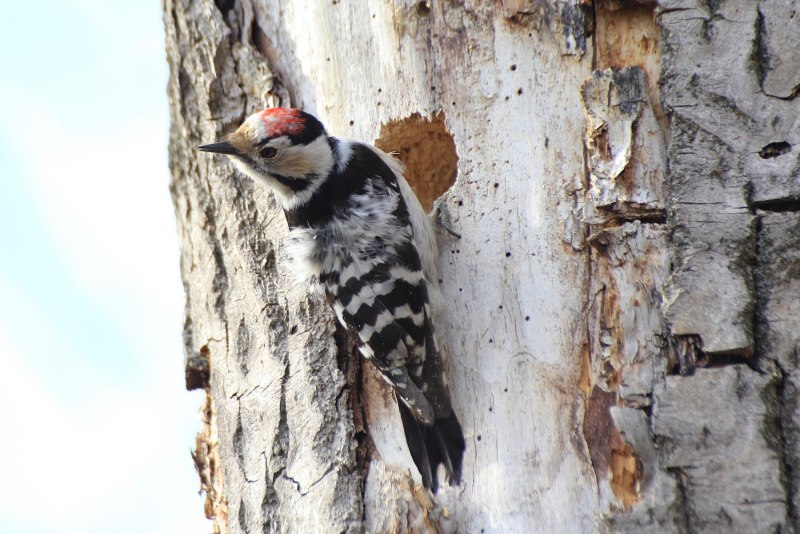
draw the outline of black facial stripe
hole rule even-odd
[[[292,178],[276,174],[271,174],[271,176],[283,185],[290,188],[295,192],[299,192],[307,188],[310,182],[310,181],[304,178]]]

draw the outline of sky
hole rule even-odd
[[[200,392],[185,392],[181,335],[183,306],[176,225],[168,187],[167,147],[168,133],[167,70],[160,1],[136,2],[116,0],[39,0],[32,2],[0,0],[0,297],[0,457],[3,461],[0,488],[0,530],[3,534],[210,533],[190,453],[199,424]]]

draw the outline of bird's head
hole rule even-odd
[[[324,127],[315,117],[301,110],[288,108],[270,108],[253,113],[237,129],[219,142],[197,147],[201,151],[223,154],[231,158],[238,168],[256,181],[273,189],[286,210],[308,200],[313,192],[332,169],[334,164],[334,154]]]

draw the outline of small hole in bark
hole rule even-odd
[[[519,88],[517,92],[518,95],[522,95],[523,93],[523,89],[521,88]]]
[[[791,146],[788,142],[783,141],[779,142],[775,142],[764,146],[759,152],[759,156],[763,159],[769,159],[778,157],[787,153],[791,151]]]
[[[456,181],[458,156],[453,136],[445,125],[445,114],[441,112],[428,119],[416,113],[404,119],[390,122],[381,126],[381,134],[374,144],[379,148],[389,153],[393,153],[406,167],[405,177],[427,212],[431,209],[433,202],[453,185]]]
[[[506,252],[506,257],[511,257],[512,253],[511,255],[511,252]]]
[[[518,67],[514,64],[512,64],[510,68],[511,71],[515,71],[517,68]]]
[[[188,391],[205,388],[209,385],[210,371],[210,350],[208,345],[203,345],[198,352],[187,358],[185,369],[185,386]]]
[[[417,14],[422,17],[428,16],[430,12],[430,3],[426,1],[422,1],[417,3],[416,10]]]

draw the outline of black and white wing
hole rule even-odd
[[[429,310],[427,282],[414,241],[414,235],[407,207],[393,173],[368,179],[362,194],[352,195],[348,218],[349,228],[359,228],[346,240],[351,248],[348,254],[342,254],[336,268],[322,274],[320,280],[340,321],[359,338],[361,351],[367,359],[371,360],[418,419],[426,425],[434,424],[435,412],[423,391],[425,384],[421,383],[422,368],[433,339]]]
[[[362,189],[350,196],[346,217],[348,222],[339,231],[351,233],[343,238],[351,250],[335,255],[338,259],[321,274],[320,280],[338,318],[359,340],[362,353],[371,360],[394,389],[400,401],[399,406],[409,449],[427,487],[436,490],[438,465],[444,465],[447,477],[453,481],[459,481],[465,443],[460,425],[452,408],[434,335],[431,310],[431,298],[438,280],[435,240],[421,206],[403,177],[401,166],[386,155],[372,147],[360,145],[359,160],[351,168],[351,172],[367,169],[380,169],[379,174],[364,180]]]

